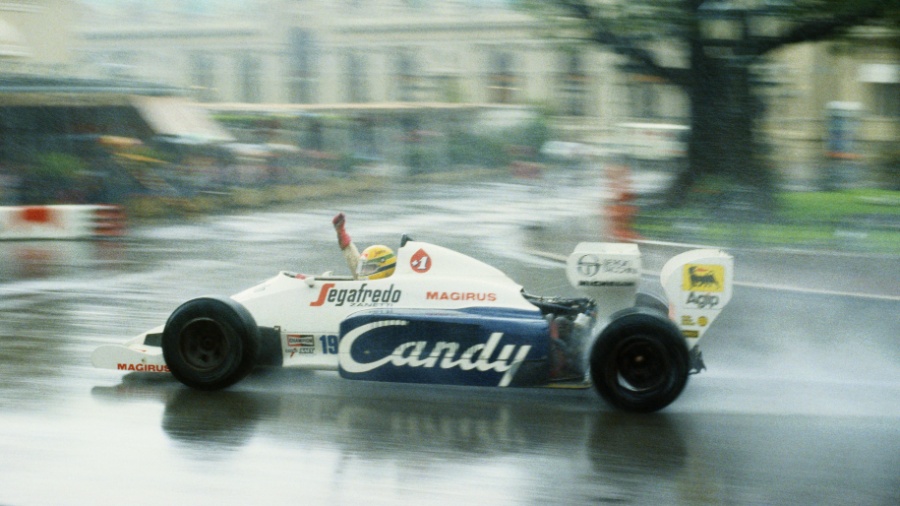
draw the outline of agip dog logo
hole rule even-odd
[[[682,287],[683,291],[723,292],[725,287],[725,266],[716,264],[686,264],[683,268],[683,280]]]

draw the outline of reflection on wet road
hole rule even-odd
[[[522,252],[564,237],[563,251],[596,234],[596,195],[587,189],[494,183],[465,187],[446,185],[426,190],[400,188],[379,196],[378,203],[349,200],[308,207],[211,218],[191,223],[135,228],[124,242],[0,243],[0,408],[0,504],[548,504],[898,504],[900,496],[900,358],[894,339],[900,332],[897,301],[768,291],[764,288],[742,288],[703,344],[709,371],[692,378],[684,395],[665,412],[647,417],[612,412],[589,390],[512,390],[399,385],[344,381],[334,374],[263,369],[230,390],[208,394],[188,390],[167,376],[117,373],[90,368],[89,354],[99,344],[118,342],[163,321],[180,302],[199,295],[234,293],[282,269],[314,272],[344,269],[329,220],[338,209],[348,213],[348,228],[357,244],[396,243],[402,233],[465,251],[503,269],[534,293],[569,294],[561,266]]]

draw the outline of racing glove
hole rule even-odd
[[[337,233],[338,241],[343,255],[354,278],[357,279],[357,268],[359,260],[359,254],[358,250],[345,229],[345,217],[344,213],[339,213],[333,218],[332,222]]]
[[[352,242],[351,238],[345,229],[345,215],[341,212],[336,215],[333,219],[332,222],[337,233],[339,245],[342,250],[347,248]]]

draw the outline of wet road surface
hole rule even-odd
[[[90,352],[101,344],[120,342],[163,321],[180,302],[201,295],[235,293],[282,270],[344,272],[329,219],[340,209],[348,214],[348,229],[359,246],[379,242],[395,247],[402,233],[460,250],[503,269],[534,294],[572,295],[560,264],[525,252],[534,249],[564,252],[598,233],[596,193],[583,188],[495,182],[466,186],[400,187],[367,202],[351,199],[132,229],[127,239],[115,242],[0,242],[0,505],[113,504],[900,504],[900,327],[898,294],[877,297],[769,288],[760,268],[739,271],[734,300],[702,342],[708,371],[692,378],[684,394],[664,412],[648,416],[618,413],[605,406],[591,390],[487,389],[380,384],[341,380],[335,373],[265,369],[223,393],[194,393],[165,375],[119,373],[91,368]],[[816,271],[809,271],[809,287],[820,283]],[[757,252],[743,260],[766,265]]]

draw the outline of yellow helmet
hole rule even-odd
[[[361,254],[357,267],[357,278],[371,280],[385,278],[391,276],[395,270],[396,262],[396,258],[393,251],[388,247],[381,245],[368,246]]]

